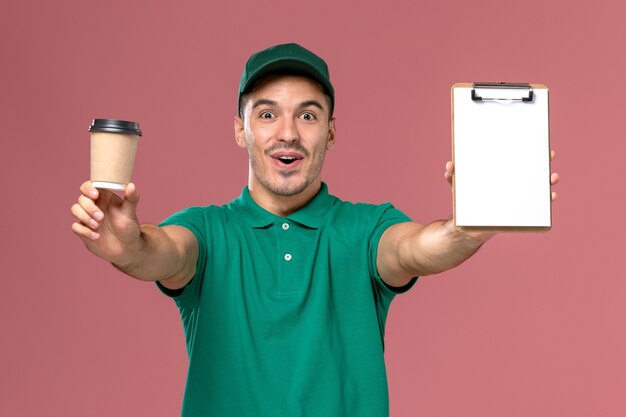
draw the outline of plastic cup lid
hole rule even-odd
[[[143,136],[139,126],[138,122],[129,121],[112,119],[94,119],[89,129],[90,132],[102,132],[125,133],[135,134],[139,136]]]

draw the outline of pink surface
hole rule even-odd
[[[193,204],[225,203],[238,194],[247,179],[247,154],[235,145],[232,118],[236,110],[236,89],[243,64],[250,53],[274,43],[296,41],[326,57],[337,93],[337,146],[329,152],[324,178],[334,193],[347,200],[393,203],[420,222],[449,216],[452,198],[443,178],[445,160],[450,158],[450,86],[457,81],[524,81],[548,84],[551,89],[551,140],[559,155],[553,165],[563,178],[553,215],[555,228],[548,234],[501,235],[484,247],[477,256],[454,271],[422,279],[410,293],[397,299],[390,311],[386,341],[392,417],[626,416],[626,284],[624,270],[624,105],[626,101],[625,6],[617,0],[580,3],[562,1],[401,1],[384,3],[321,1],[316,3],[187,1],[160,6],[148,1],[4,2],[0,9],[0,136],[2,273],[0,283],[0,416],[175,416],[180,412],[187,362],[181,326],[175,306],[152,285],[130,280],[102,261],[90,256],[71,232],[70,208],[89,173],[88,125],[93,117],[137,119],[143,128],[135,179],[141,194],[140,220],[155,223],[174,211]]]

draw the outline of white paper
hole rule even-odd
[[[551,222],[548,90],[544,88],[535,89],[533,102],[509,101],[472,101],[471,96],[472,87],[455,87],[453,91],[454,109],[455,216],[456,226],[523,227],[551,227]],[[489,94],[497,97],[498,89],[492,89]],[[507,91],[503,91],[502,98],[506,96]]]

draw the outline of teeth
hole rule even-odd
[[[282,163],[290,165],[291,164],[297,160],[298,158],[294,156],[279,156],[277,159],[281,161]]]

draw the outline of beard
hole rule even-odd
[[[280,175],[283,177],[280,182],[274,183],[268,181],[267,178],[259,176],[255,171],[255,176],[260,183],[273,194],[282,197],[290,197],[298,194],[305,190],[305,189],[311,183],[305,179],[299,181],[290,178],[292,173],[285,173]]]
[[[274,195],[285,197],[290,197],[298,194],[302,192],[320,176],[325,156],[325,147],[315,157],[313,163],[304,174],[303,178],[300,171],[281,171],[277,180],[273,181],[267,173],[262,163],[259,162],[257,157],[254,153],[251,145],[249,143],[247,147],[249,156],[250,168],[257,181]],[[310,158],[310,152],[299,143],[289,144],[279,142],[264,151],[264,155],[268,156],[273,152],[278,150],[293,151],[298,152],[306,158]]]

